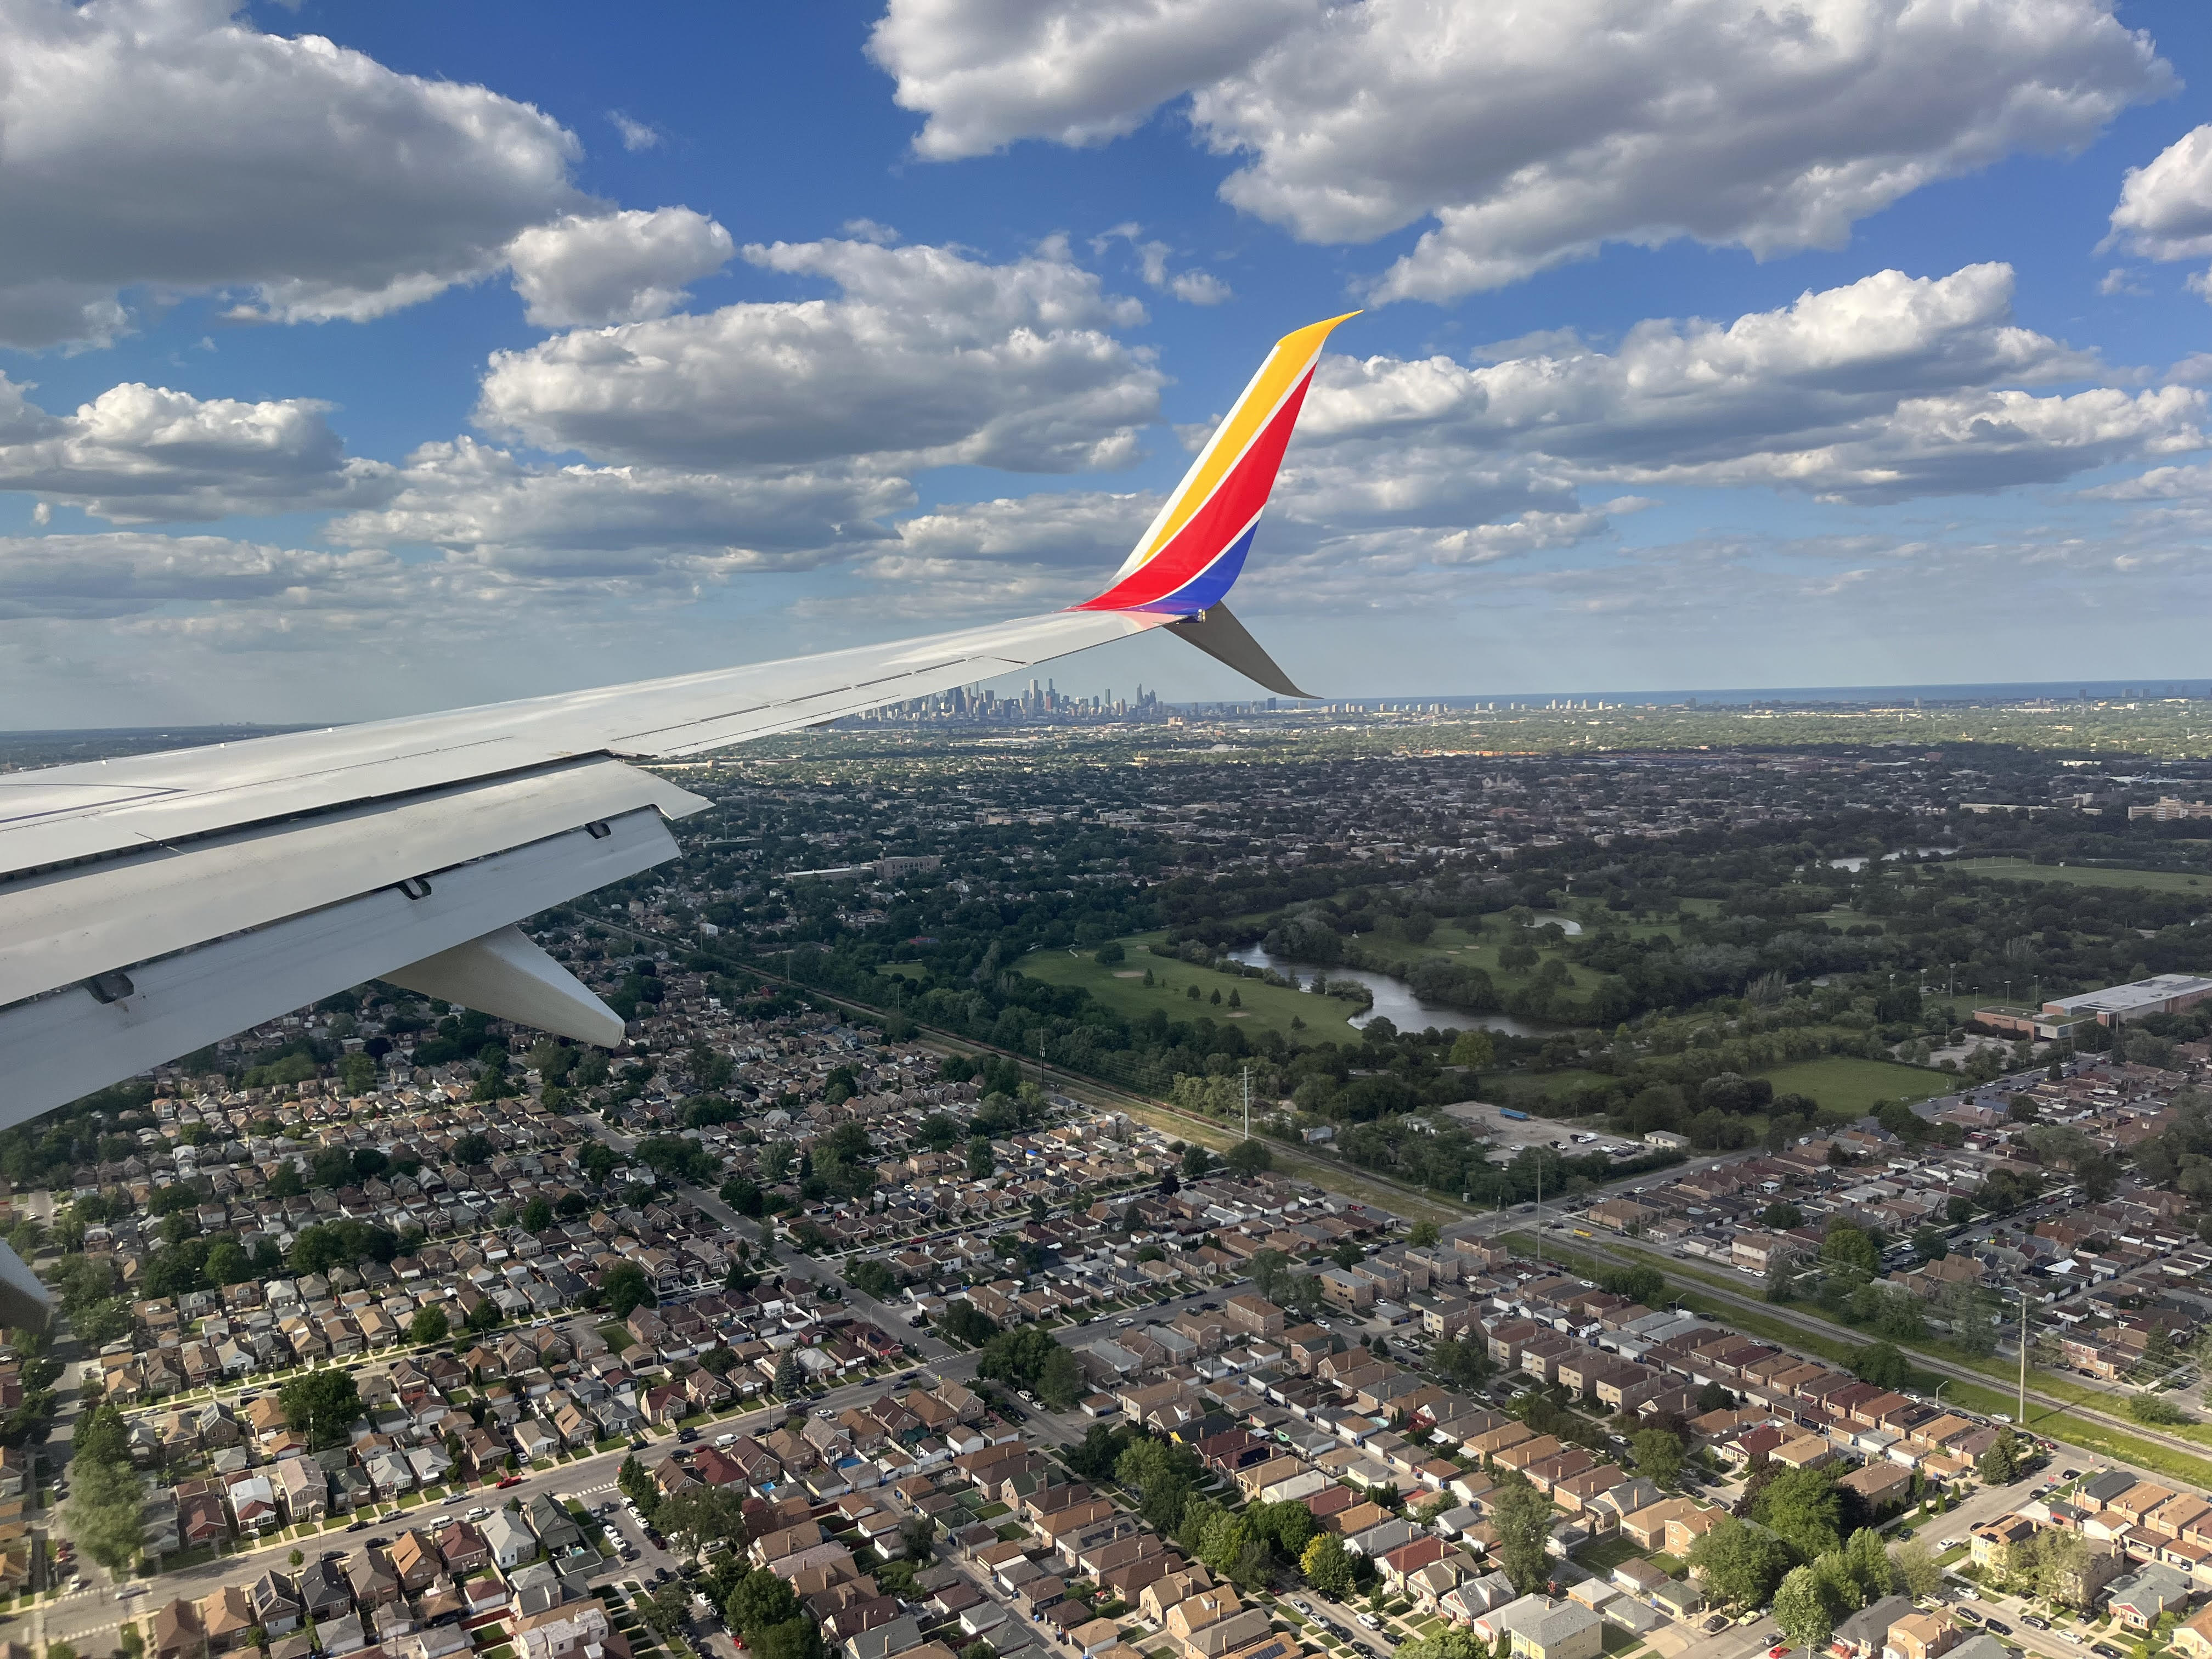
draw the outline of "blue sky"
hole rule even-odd
[[[2212,468],[2212,40],[2201,7],[2068,0],[1810,0],[1788,11],[1724,0],[1577,0],[1478,9],[1419,0],[875,0],[781,8],[668,4],[634,27],[597,6],[0,0],[0,689],[15,726],[356,718],[781,654],[1055,608],[1096,590],[1273,338],[1291,326],[1364,304],[1334,340],[1236,606],[1304,684],[1331,695],[2202,677]],[[1236,696],[1237,683],[1171,641],[1146,641],[1061,665],[1061,686]]]

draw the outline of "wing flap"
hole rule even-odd
[[[0,1011],[0,1053],[8,1056],[7,1089],[0,1094],[0,1127],[24,1121],[106,1085],[355,985],[495,933],[510,922],[669,860],[678,849],[659,811],[648,806],[607,821],[600,836],[580,829],[461,866],[438,876],[417,898],[389,887],[173,954],[110,978],[100,996],[80,984]]]
[[[605,759],[564,763],[539,773],[482,781],[193,841],[176,848],[161,847],[0,885],[0,1005],[263,925],[643,808],[678,817],[710,804],[663,780],[619,762]]]

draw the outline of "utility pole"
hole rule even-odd
[[[2026,1426],[2026,1383],[2030,1342],[2028,1297],[2026,1285],[2016,1285],[2021,1297],[2021,1315],[2019,1337],[2020,1361],[2019,1384],[2016,1423],[2023,1430]]]
[[[1249,1118],[1251,1098],[1250,1082],[1251,1073],[1249,1065],[1242,1069],[1243,1127],[1243,1139],[1250,1140],[1250,1124]]]

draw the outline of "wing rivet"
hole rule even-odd
[[[119,970],[112,970],[93,976],[83,982],[86,989],[101,1004],[111,1004],[129,998],[135,993],[135,985],[128,975]]]
[[[406,878],[397,884],[397,890],[410,900],[418,900],[429,896],[432,890],[430,884],[427,878],[417,877]]]

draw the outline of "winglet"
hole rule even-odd
[[[1357,312],[1300,328],[1280,339],[1105,590],[1073,610],[1149,611],[1193,617],[1219,604],[1240,574],[1325,342],[1332,330]]]
[[[1218,602],[1203,613],[1167,624],[1168,630],[1271,691],[1296,698],[1309,699],[1313,695],[1299,689],[1223,603]]]

